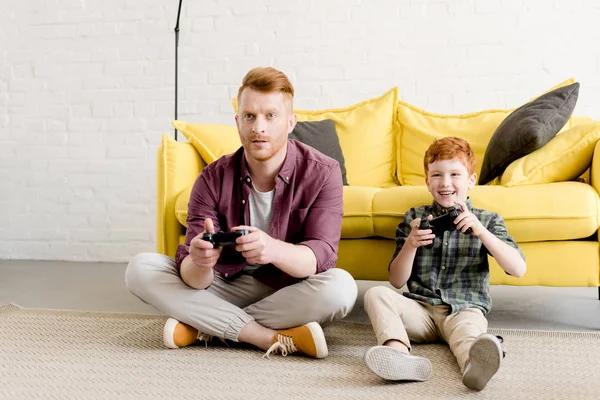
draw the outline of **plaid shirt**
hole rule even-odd
[[[489,292],[489,276],[488,251],[478,237],[455,231],[445,231],[442,237],[435,237],[433,249],[418,248],[414,259],[412,272],[407,284],[409,292],[403,294],[407,297],[434,305],[446,304],[450,306],[450,315],[464,308],[473,307],[480,309],[486,314],[490,311],[492,302]],[[430,214],[436,217],[448,211],[434,201],[432,205],[412,208],[405,214],[404,219],[398,226],[396,234],[396,249],[392,261],[396,258],[411,231],[410,222],[416,218],[425,218]],[[517,249],[523,258],[525,258],[513,238],[509,236],[502,217],[496,213],[472,207],[470,199],[467,199],[466,204],[469,211],[473,213],[490,232],[508,245]]]

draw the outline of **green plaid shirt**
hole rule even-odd
[[[489,292],[489,276],[488,251],[477,236],[468,235],[456,230],[451,232],[444,232],[442,237],[435,237],[433,249],[418,248],[414,259],[412,272],[407,284],[409,292],[403,294],[407,297],[434,305],[446,304],[450,306],[450,315],[464,308],[473,307],[480,309],[486,314],[490,311],[492,302]],[[411,231],[410,222],[416,218],[424,219],[430,214],[436,217],[446,212],[444,208],[434,201],[432,205],[412,208],[405,214],[404,221],[398,225],[396,235],[396,249],[392,261],[396,258]],[[525,258],[513,238],[509,236],[502,217],[496,213],[472,207],[470,198],[466,202],[467,207],[491,233],[510,246],[516,248],[524,259]]]

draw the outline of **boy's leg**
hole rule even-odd
[[[378,344],[383,345],[390,341],[397,341],[403,344],[406,349],[399,348],[403,351],[408,353],[411,349],[410,340],[421,343],[435,341],[437,337],[437,331],[427,306],[408,298],[397,292],[384,286],[376,286],[371,288],[365,293],[364,306],[375,332]]]
[[[193,289],[183,282],[175,266],[175,261],[171,258],[160,254],[150,253],[143,253],[134,257],[130,262],[127,268],[125,278],[127,286],[131,292],[145,302],[154,306],[160,311],[176,320],[174,325],[178,320],[205,334],[238,342],[238,336],[240,332],[253,318],[242,309],[247,306],[274,292],[273,289],[257,281],[249,275],[242,275],[237,279],[231,282],[226,282],[217,272],[211,286],[203,290]],[[169,341],[165,337],[165,345]]]
[[[449,306],[434,306],[434,318],[439,328],[441,337],[448,343],[451,350],[455,356],[462,373],[465,369],[469,358],[469,351],[476,338],[487,331],[488,322],[482,311],[476,308],[468,308],[460,310],[459,312],[448,315]]]
[[[444,314],[448,311],[446,306],[441,306],[433,313],[439,321],[440,332],[442,336],[448,343],[455,356],[463,374],[463,383],[468,387],[475,390],[482,390],[499,369],[503,357],[503,353],[500,340],[495,336],[487,333],[487,320],[480,309],[472,308],[467,308],[451,315]]]
[[[430,361],[424,358],[413,356],[409,354],[411,348],[410,341],[423,342],[434,341],[437,337],[437,332],[429,311],[430,306],[422,304],[406,297],[384,286],[377,286],[368,290],[365,295],[365,309],[373,326],[379,345],[372,347],[365,352],[364,361],[371,371],[384,379],[397,380],[426,381],[431,375],[432,370]]]

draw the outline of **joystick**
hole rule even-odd
[[[222,231],[214,233],[204,233],[201,239],[212,243],[214,247],[231,246],[236,244],[236,240],[237,238],[250,233],[250,231],[246,229],[241,229],[228,232],[224,232]]]
[[[421,230],[427,229],[431,229],[433,234],[434,234],[438,237],[442,236],[444,232],[448,231],[452,231],[456,230],[456,225],[453,221],[461,212],[461,210],[457,205],[448,209],[446,213],[439,216],[430,220],[426,219],[427,218],[422,219],[419,228]],[[433,241],[432,243],[424,246],[427,249],[431,249],[433,246]],[[464,234],[472,234],[472,229],[468,228]]]

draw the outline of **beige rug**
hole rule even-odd
[[[291,398],[358,399],[480,398],[491,399],[600,399],[600,333],[585,333],[496,330],[492,332],[504,336],[507,355],[500,371],[482,393],[471,392],[461,385],[459,370],[447,346],[438,344],[416,346],[414,353],[429,358],[434,366],[433,379],[423,383],[386,383],[370,373],[361,360],[364,351],[375,342],[371,326],[339,322],[325,329],[331,355],[322,361],[295,356],[262,358],[262,351],[239,347],[199,346],[176,350],[165,350],[160,339],[165,318],[160,316],[26,309],[13,305],[0,308],[0,398],[12,399],[57,398],[91,399],[106,398],[240,399]]]

